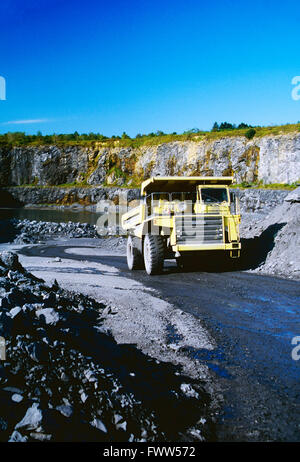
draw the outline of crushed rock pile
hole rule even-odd
[[[34,244],[46,239],[61,238],[65,237],[70,238],[88,238],[111,237],[117,236],[125,232],[118,226],[97,227],[88,223],[72,222],[46,222],[33,220],[33,221],[27,219],[21,220],[13,218],[14,219],[4,220],[0,221],[0,242],[12,242],[16,244]]]
[[[16,254],[4,251],[0,256],[0,338],[1,357],[0,366],[0,441],[151,441],[190,441],[210,439],[212,431],[209,409],[210,398],[201,384],[181,375],[177,367],[156,361],[140,352],[132,345],[118,345],[110,335],[101,328],[101,314],[105,306],[82,295],[74,294],[61,289],[56,282],[50,287],[26,271],[19,262]],[[6,357],[4,357],[3,337],[6,345]]]
[[[61,223],[24,220],[19,220],[13,219],[12,221],[16,231],[17,235],[14,240],[14,243],[20,244],[27,243],[35,243],[42,239],[53,237],[64,237],[77,238],[81,237],[92,238],[98,237],[95,225],[91,225],[87,223],[76,223],[70,221],[66,223],[62,222]]]
[[[266,217],[262,217],[258,220],[249,224],[243,230],[243,237],[247,239],[256,239],[264,242],[267,250],[266,258],[255,271],[296,279],[300,279],[300,254],[299,250],[300,246],[300,187],[299,187],[286,196],[283,203],[271,211]]]

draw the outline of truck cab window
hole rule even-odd
[[[210,203],[215,203],[228,202],[227,190],[224,188],[201,188],[201,193],[202,201],[207,204]]]

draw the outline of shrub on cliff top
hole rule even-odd
[[[253,138],[255,136],[256,132],[257,131],[253,128],[249,128],[245,133],[245,135],[249,140]]]

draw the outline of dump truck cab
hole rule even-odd
[[[229,190],[234,180],[233,177],[152,177],[142,183],[141,190],[140,205],[122,216],[122,227],[128,231],[127,259],[129,270],[138,269],[144,267],[149,275],[162,271],[164,258],[175,258],[180,266],[185,266],[187,261],[200,259],[204,251],[221,251],[233,258],[239,258],[241,247],[239,233],[240,214],[238,199],[234,193]]]

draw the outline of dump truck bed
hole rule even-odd
[[[149,194],[153,192],[164,192],[189,191],[193,188],[199,185],[230,185],[234,183],[234,178],[230,176],[218,177],[202,177],[198,176],[184,177],[163,177],[159,176],[157,177],[153,177],[143,182],[141,188],[141,194],[145,195]]]

